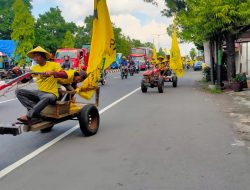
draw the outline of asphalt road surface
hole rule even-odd
[[[126,80],[121,80],[118,73],[109,74],[107,85],[101,88],[101,104],[99,110],[101,110],[101,119],[100,128],[97,134],[91,137],[83,137],[79,129],[74,130],[58,142],[41,151],[36,155],[36,151],[59,136],[77,125],[76,121],[68,121],[57,125],[50,133],[44,134],[39,132],[33,133],[25,133],[17,137],[7,136],[0,136],[0,190],[7,190],[74,189],[99,190],[199,190],[250,190],[250,157],[249,150],[237,140],[237,136],[234,132],[228,119],[218,108],[211,97],[197,89],[194,82],[202,77],[200,72],[187,72],[185,77],[181,78],[176,89],[166,82],[164,94],[159,94],[156,88],[148,89],[148,93],[143,93],[138,89],[142,75],[136,75]],[[26,111],[10,92],[9,96],[0,99],[0,116],[1,122],[11,122]],[[21,164],[20,160],[26,156],[27,160]],[[33,84],[25,88],[34,88]],[[10,172],[4,173],[8,168]],[[118,100],[115,105],[111,104]],[[13,100],[7,102],[8,98]],[[27,155],[32,156],[27,159]],[[108,105],[112,105],[106,109]]]

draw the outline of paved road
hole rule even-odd
[[[41,134],[40,132],[30,133],[24,133],[18,137],[8,136],[0,136],[0,170],[22,158],[66,131],[78,124],[78,122],[71,121],[67,121],[59,124],[55,126],[52,133]],[[100,98],[100,104],[99,108],[100,110],[135,89],[139,87],[140,83],[137,82],[141,79],[141,75],[136,75],[126,80],[121,80],[119,74],[120,73],[112,73],[107,75],[107,84],[101,87]],[[0,97],[0,123],[12,123],[21,115],[25,114],[25,109],[19,102],[16,98],[13,90],[4,97]],[[36,88],[35,84],[25,86],[25,88],[32,89]],[[123,87],[126,86],[126,88]]]
[[[194,81],[199,79],[200,72],[189,72],[184,78],[180,80],[178,88],[173,88],[167,85],[163,94],[159,94],[156,89],[150,89],[145,95],[138,91],[125,99],[101,115],[101,125],[98,134],[89,138],[82,137],[80,131],[77,130],[53,146],[10,173],[0,180],[0,190],[67,189],[110,190],[122,189],[145,190],[202,190],[249,190],[250,184],[250,154],[245,146],[236,146],[237,138],[224,114],[215,105],[211,97],[195,89]],[[113,77],[109,86],[105,86],[102,91],[103,102],[102,107],[106,106],[116,99],[137,88],[140,80],[138,76],[125,81]],[[45,135],[36,132],[33,137],[27,136],[22,140],[32,138],[42,142]],[[55,134],[60,129],[59,125],[49,136]],[[34,142],[26,143],[33,147]]]

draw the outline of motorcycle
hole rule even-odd
[[[138,74],[140,70],[139,64],[136,64],[135,67],[135,73],[137,73]]]
[[[135,66],[134,65],[130,65],[129,68],[130,77],[131,75],[132,77],[135,72]]]
[[[121,66],[121,78],[124,79],[124,78],[127,79],[128,75],[128,68],[125,66]]]

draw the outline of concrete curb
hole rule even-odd
[[[108,72],[106,73],[113,73],[120,72],[120,69],[111,69],[106,71]]]

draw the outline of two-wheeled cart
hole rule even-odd
[[[82,132],[85,136],[91,136],[97,133],[99,126],[100,119],[99,114],[98,108],[99,102],[99,94],[100,90],[99,87],[95,89],[95,103],[83,103],[74,101],[71,97],[68,101],[58,101],[53,105],[49,105],[41,112],[41,116],[37,122],[29,124],[29,122],[25,123],[20,122],[16,122],[7,124],[0,124],[0,135],[8,134],[15,135],[13,136],[19,135],[23,132],[37,131],[46,132],[50,132],[54,125],[68,120],[78,120],[80,128]],[[74,92],[65,91],[65,96],[67,95],[71,96]],[[90,90],[89,88],[85,90]]]

